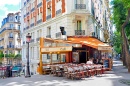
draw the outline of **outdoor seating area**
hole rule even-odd
[[[102,74],[103,74],[105,70],[104,65],[96,64],[87,64],[83,63],[79,64],[70,63],[67,63],[63,64],[49,65],[43,67],[43,70],[44,74],[49,74],[53,76],[62,77],[66,77],[64,78],[75,80],[73,79],[78,80],[83,79],[87,77],[98,76],[102,76]]]

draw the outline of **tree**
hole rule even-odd
[[[113,15],[112,15],[112,19],[115,26],[116,28],[117,33],[120,33],[121,36],[122,36],[121,29],[123,23],[124,23],[126,17],[126,9],[123,4],[122,0],[113,0],[111,3],[113,5]],[[126,66],[125,51],[124,51],[124,47],[123,44],[120,46],[119,47],[121,47],[121,56],[123,61],[123,65]],[[117,40],[119,41],[119,40],[122,40],[120,39],[122,37],[118,38],[117,36],[114,40],[116,39]],[[114,47],[117,47],[115,43]],[[117,34],[116,34],[117,35]],[[116,39],[117,38],[117,39]],[[119,40],[118,39],[119,39]],[[123,42],[122,42],[123,43]],[[117,49],[117,48],[116,49]]]
[[[129,0],[114,0],[113,3],[113,14],[114,18],[113,16],[114,23],[116,26],[117,30],[121,32],[121,35],[123,40],[122,44],[123,42],[122,47],[122,51],[123,57],[125,57],[128,69],[128,72],[130,72],[130,60],[129,45],[128,40],[129,36],[128,32],[129,28],[128,30],[129,26],[130,22],[129,24],[130,12],[130,5]]]

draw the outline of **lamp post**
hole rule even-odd
[[[26,76],[24,77],[31,77],[30,72],[29,57],[29,44],[31,40],[31,36],[29,32],[26,36],[26,43],[28,44],[28,48],[26,49],[28,49],[27,58],[27,65]]]

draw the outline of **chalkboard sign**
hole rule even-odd
[[[104,62],[105,68],[109,68],[109,60],[104,60]]]

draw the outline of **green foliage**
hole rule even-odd
[[[17,58],[21,58],[21,54],[17,54],[16,56],[15,54],[15,60]]]
[[[113,34],[115,34],[114,39],[114,48],[117,53],[120,53],[122,48],[121,43],[122,45],[122,39],[121,35],[120,31],[121,33],[122,24],[125,22],[126,18],[126,16],[129,14],[127,12],[130,4],[130,0],[114,0],[110,3],[112,4],[113,12],[112,19],[114,24],[116,28],[116,32]],[[129,27],[130,29],[130,23],[126,26],[125,31],[125,32],[127,36],[128,40],[130,40],[130,32]]]
[[[121,53],[122,46],[120,45],[122,45],[122,41],[120,32],[115,31],[117,32],[114,33],[113,42],[114,49],[117,53]]]

